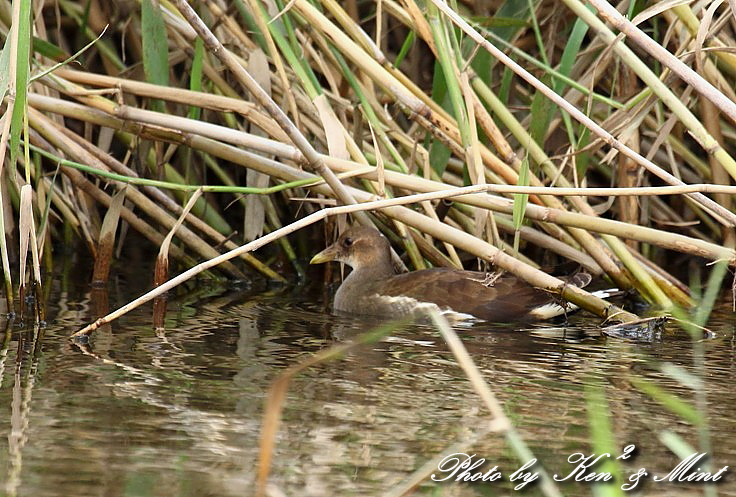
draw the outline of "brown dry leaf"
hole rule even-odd
[[[482,161],[476,123],[473,96],[473,91],[470,84],[467,72],[462,72],[460,75],[460,85],[466,105],[466,109],[468,116],[470,135],[470,142],[465,148],[466,159],[472,182],[478,185],[485,183],[485,177],[484,166]],[[487,218],[483,210],[475,210],[475,235],[480,237],[485,230]]]
[[[314,104],[316,107],[325,132],[329,154],[333,157],[339,159],[350,160],[343,127],[329,104],[325,95],[321,94],[314,99]]]
[[[116,234],[127,186],[123,186],[112,198],[111,203],[104,218],[100,231],[98,247],[96,253],[92,284],[99,285],[106,283],[108,279],[111,260],[112,260]]]
[[[702,49],[704,45],[706,37],[709,33],[716,10],[724,0],[715,0],[706,10],[704,13],[700,23],[695,41],[695,56],[696,64],[700,69],[698,70],[702,71],[702,65],[703,61],[702,56]]]
[[[156,263],[154,274],[154,285],[159,286],[168,279],[168,254],[170,245],[174,235],[182,224],[184,220],[196,203],[202,193],[202,188],[195,191],[190,198],[179,217],[163,241],[160,248]]]
[[[376,168],[378,183],[377,195],[385,198],[385,184],[384,163],[378,142],[376,138],[375,132],[373,126],[369,124],[370,130],[374,146],[375,153],[376,157]]]
[[[692,0],[664,0],[656,3],[637,14],[631,22],[633,25],[637,26],[648,19],[660,14],[665,11],[681,5],[689,4]]]
[[[27,184],[21,187],[19,217],[19,231],[20,249],[19,258],[20,268],[19,273],[21,286],[25,285],[26,268],[27,256],[31,234],[34,228],[32,204],[32,198],[33,194],[31,185]]]

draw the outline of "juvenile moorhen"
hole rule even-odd
[[[565,309],[555,303],[552,295],[508,274],[478,272],[445,268],[428,269],[396,275],[392,266],[389,241],[374,228],[358,226],[348,230],[335,243],[313,257],[310,264],[339,261],[349,265],[353,270],[340,286],[334,298],[334,309],[341,312],[399,317],[409,315],[421,315],[430,307],[449,314],[458,314],[494,322],[530,321],[550,318],[564,313]],[[572,285],[584,288],[591,280],[591,275],[582,272],[561,279]]]

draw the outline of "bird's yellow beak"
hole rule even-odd
[[[324,263],[336,260],[337,254],[337,245],[333,244],[317,254],[310,260],[310,264],[317,264]]]

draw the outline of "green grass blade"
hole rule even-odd
[[[723,281],[728,271],[728,261],[722,260],[717,262],[711,271],[703,298],[695,309],[694,320],[695,324],[699,326],[705,326],[707,322],[716,300],[718,298]]]
[[[303,57],[298,56],[289,40],[290,38],[284,33],[288,31],[284,22],[288,13],[283,15],[276,21],[271,21],[266,11],[259,2],[260,9],[259,14],[267,25],[272,38],[288,65],[294,72],[301,83],[304,90],[312,101],[321,93],[321,87],[309,65],[305,63]]]
[[[674,317],[680,321],[680,326],[684,329],[696,340],[702,339],[702,327],[706,326],[707,322],[716,300],[718,298],[723,281],[728,270],[728,262],[723,260],[716,263],[710,273],[704,292],[700,294],[699,275],[696,271],[692,276],[691,286],[694,299],[699,303],[691,313],[681,308],[674,308],[672,311]]]
[[[291,18],[291,14],[288,10],[274,22],[271,22],[263,9],[264,15],[264,19],[267,23],[275,41],[276,39],[276,31],[280,36],[283,33],[274,28],[280,25],[286,36],[285,44],[290,48],[291,59],[298,62],[300,70],[304,73],[303,80],[303,85],[307,88],[312,88],[312,94],[308,93],[312,99],[322,93],[321,85],[310,64],[306,62],[304,57],[300,55],[304,50],[301,44],[298,40],[296,34]],[[280,13],[287,7],[279,0],[275,0]],[[283,45],[278,44],[285,58],[289,57]]]
[[[463,96],[455,70],[455,59],[454,52],[451,47],[450,39],[451,35],[455,41],[454,35],[453,35],[445,24],[443,18],[439,16],[437,9],[433,5],[429,7],[429,22],[432,33],[437,49],[439,62],[445,81],[447,92],[450,99],[452,112],[456,120],[461,137],[463,146],[467,147],[470,142],[468,118]]]
[[[432,137],[428,146],[430,166],[440,177],[444,172],[450,157],[452,155],[450,150],[446,145],[436,138]],[[432,89],[432,99],[436,102],[440,104],[442,108],[449,111],[450,106],[446,81],[443,71],[439,62],[435,62]]]
[[[11,121],[10,135],[11,157],[9,170],[11,181],[15,181],[15,167],[20,145],[20,137],[26,111],[27,90],[30,68],[30,49],[32,36],[30,18],[31,2],[23,1],[20,5],[17,38],[16,54],[17,58],[15,88],[15,96]]]
[[[512,39],[519,31],[522,27],[528,25],[527,20],[529,13],[529,5],[526,0],[507,0],[502,4],[494,14],[494,18],[505,19],[523,20],[523,24],[495,26],[490,27],[489,30],[501,38],[508,41]]]
[[[602,459],[600,464],[595,466],[595,472],[599,474],[604,473],[610,473],[613,477],[610,482],[599,482],[594,484],[594,494],[598,496],[620,496],[625,495],[618,482],[622,481],[621,469],[617,459],[618,448],[616,445],[610,418],[610,411],[603,386],[598,380],[593,383],[585,385],[585,394],[588,416],[588,422],[593,449],[595,455],[610,454],[610,457]]]
[[[202,74],[204,55],[204,45],[203,40],[198,36],[195,42],[194,55],[192,61],[192,65],[190,73],[190,81],[189,86],[190,90],[198,92],[202,90]],[[188,117],[192,119],[199,119],[201,112],[201,108],[198,106],[190,106],[188,114]]]
[[[91,47],[97,43],[102,38],[106,31],[108,26],[106,26],[97,38],[96,38],[90,42],[84,47],[73,55],[66,58],[60,61],[56,64],[44,70],[40,73],[30,78],[30,82],[33,82],[37,80],[42,78],[48,74],[53,72],[58,68],[68,64],[75,60]]]
[[[498,95],[500,101],[507,105],[509,104],[509,98],[511,86],[514,77],[514,73],[510,68],[506,67],[503,73],[500,89]]]
[[[69,54],[61,48],[50,42],[37,37],[33,37],[32,47],[34,52],[53,60],[60,62],[69,58]]]
[[[412,29],[408,34],[404,41],[396,58],[394,62],[394,67],[399,67],[402,61],[414,44],[416,37],[416,33]]]
[[[683,459],[698,451],[690,444],[684,440],[683,440],[681,436],[669,430],[665,430],[660,433],[659,438],[662,443],[679,458]]]
[[[518,252],[520,237],[520,230],[523,222],[525,210],[528,203],[529,194],[514,194],[513,216],[514,234],[514,253],[517,254]],[[529,160],[527,156],[525,156],[521,163],[517,185],[520,186],[528,186],[529,182]]]
[[[544,147],[544,141],[553,113],[557,106],[553,104],[551,100],[544,96],[541,92],[537,91],[534,95],[530,109],[531,115],[530,126],[530,134],[533,140],[542,147]],[[550,78],[546,76],[541,80],[546,84],[550,84]]]
[[[236,8],[238,12],[255,41],[261,48],[262,50],[267,51],[268,46],[263,34],[260,31],[251,11],[248,6],[246,6],[242,0],[234,0],[233,4]]]
[[[142,42],[143,52],[143,63],[146,80],[151,83],[167,87],[169,80],[168,47],[168,39],[164,21],[157,1],[154,6],[154,0],[142,0],[141,9]],[[152,109],[161,112],[165,112],[164,103],[160,100],[152,100]]]
[[[558,72],[563,75],[569,77],[573,66],[582,45],[585,36],[589,28],[582,20],[578,19],[575,23],[569,37],[562,54],[559,65]],[[564,91],[566,86],[565,82],[556,78],[553,81],[553,88],[556,93],[560,94]]]
[[[657,385],[645,379],[632,377],[630,380],[635,387],[652,398],[673,413],[677,415],[684,420],[696,426],[698,426],[703,423],[702,417],[692,405],[673,394],[666,391]]]

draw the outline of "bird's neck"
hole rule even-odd
[[[335,302],[336,308],[340,309],[345,303],[353,301],[357,296],[362,294],[376,282],[389,277],[393,275],[394,273],[390,260],[384,262],[378,261],[372,264],[361,264],[354,268],[345,280],[341,284],[335,296]]]
[[[367,282],[385,278],[395,274],[390,258],[386,257],[381,257],[366,261],[362,261],[361,264],[355,266],[348,278],[355,280],[361,280]]]

